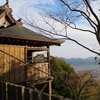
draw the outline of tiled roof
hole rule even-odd
[[[4,37],[2,38],[9,38],[7,37],[14,39],[21,39],[31,41],[29,40],[34,41],[38,42],[37,41],[41,43],[42,41],[45,45],[45,43],[48,43],[48,45],[59,45],[64,42],[63,40],[59,40],[50,38],[43,35],[37,33],[23,26],[22,25],[21,19],[17,20],[17,21],[14,19],[12,14],[10,13],[12,13],[12,9],[10,8],[9,7],[8,3],[4,4],[4,5],[0,7],[0,38]]]
[[[52,39],[48,37],[42,35],[30,30],[23,26],[14,25],[14,26],[9,27],[0,29],[0,36],[7,37],[15,38],[22,39],[32,40],[37,41],[44,42],[55,43],[60,44],[64,42],[63,40]]]

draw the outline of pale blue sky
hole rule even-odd
[[[45,7],[49,9],[50,8],[55,7],[56,9],[55,5],[55,1],[54,3],[55,0],[9,0],[9,4],[10,6],[13,10],[13,15],[16,19],[20,19],[18,17],[22,18],[22,20],[25,16],[24,17],[25,13],[28,17],[29,16],[31,15],[38,19],[42,19],[41,18],[37,12],[38,11],[37,6],[38,8],[40,4],[41,5],[44,6],[45,4]],[[97,55],[95,54],[94,54],[77,45],[76,43],[69,41],[67,41],[64,43],[59,47],[55,46],[51,47],[51,55],[59,57],[71,58],[75,57],[74,58],[80,57],[82,58],[86,58],[92,56],[93,56],[93,57]],[[85,34],[81,32],[75,31],[70,29],[68,32],[69,32],[68,34],[70,37],[75,39],[81,43],[89,47],[94,50],[96,49],[100,49],[99,48],[98,44],[94,35],[86,33]],[[82,19],[79,23],[79,26],[89,28],[85,23],[84,25],[84,19],[82,22]],[[0,3],[2,5],[7,1],[5,0],[1,0]],[[93,3],[94,8],[96,8],[98,7],[94,4]],[[42,23],[39,24],[42,25]],[[37,23],[39,23],[38,21]],[[98,14],[99,16],[99,13]]]

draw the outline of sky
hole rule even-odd
[[[41,18],[38,12],[39,9],[36,7],[45,5],[46,8],[49,9],[53,7],[55,7],[56,10],[58,8],[55,6],[55,2],[54,1],[56,0],[9,0],[9,5],[13,10],[13,15],[15,19],[19,19],[20,18],[24,19],[25,17],[25,15],[30,16],[32,15],[35,18],[40,20],[40,22],[37,22],[38,24],[43,25],[45,24],[41,23]],[[62,46],[53,46],[49,49],[51,50],[50,52],[52,56],[67,58],[85,58],[93,56],[92,57],[98,56],[96,54],[92,53],[89,51],[81,47],[75,43],[71,41],[67,40],[62,44],[60,45]],[[81,43],[87,46],[93,50],[98,50],[99,48],[99,46],[96,40],[96,37],[92,34],[84,33],[72,30],[73,29],[69,29],[68,34],[70,37],[75,39]],[[77,24],[82,27],[86,28],[90,27],[88,25],[83,22],[85,21],[81,22],[83,21],[81,20],[82,21]],[[5,4],[6,0],[0,0],[0,4],[2,5]],[[100,5],[97,5],[93,4],[94,8],[98,8],[96,7]],[[30,28],[29,26],[28,28]]]

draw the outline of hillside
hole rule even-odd
[[[76,69],[82,69],[86,68],[91,69],[97,69],[100,65],[97,65],[99,64],[95,62],[94,57],[90,57],[88,58],[84,58],[86,59],[80,58],[75,58],[67,59],[65,58],[63,59],[73,67]]]

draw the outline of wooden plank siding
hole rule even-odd
[[[4,53],[0,52],[0,73],[1,71],[0,76],[0,80],[12,82],[16,82],[20,80],[20,81],[24,79],[25,79],[24,76],[24,69],[23,71],[24,68],[23,63],[8,55]],[[5,45],[0,45],[0,50],[3,50],[5,52],[9,53],[9,54],[14,56],[24,61],[24,47],[20,46]]]
[[[4,81],[9,82],[15,83],[23,81],[27,79],[37,79],[39,78],[48,76],[48,74],[45,74],[48,73],[48,63],[37,63],[30,65],[32,66],[26,65],[24,64],[26,63],[19,61],[21,60],[23,61],[26,61],[27,56],[25,46],[7,45],[0,45],[0,50],[5,51],[4,52],[3,52],[0,51],[0,80]],[[16,56],[15,57],[19,58],[17,59],[16,59],[13,57],[12,56]],[[40,69],[40,70],[33,68],[35,67]],[[6,54],[7,53],[11,54],[9,55]],[[9,56],[11,55],[13,55],[11,56]],[[18,59],[20,59],[20,60],[18,60]],[[40,71],[41,69],[42,71]],[[42,72],[43,70],[44,72]],[[46,73],[44,73],[45,71]],[[7,52],[5,53],[4,53],[5,52]]]
[[[48,74],[42,72],[37,69],[33,68],[34,67],[27,66],[27,75],[28,79],[34,79],[32,78],[36,79],[41,78],[48,76]],[[37,63],[32,65],[37,68],[38,68],[43,71],[48,73],[48,63]]]

